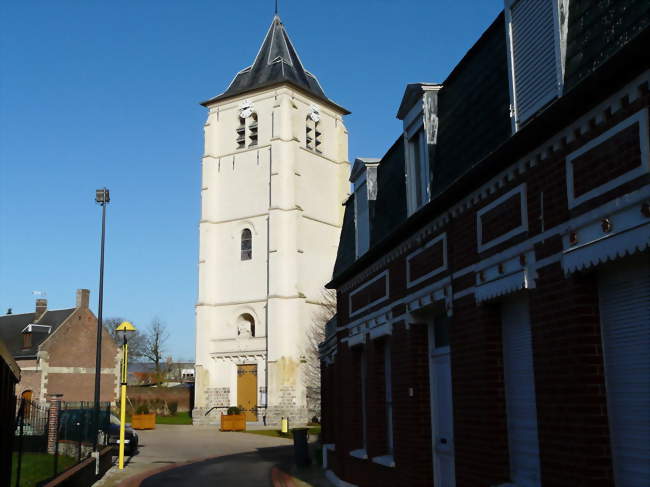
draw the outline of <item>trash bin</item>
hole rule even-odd
[[[310,464],[310,460],[308,444],[308,428],[293,428],[292,431],[294,443],[294,450],[295,462],[297,466],[307,466]]]

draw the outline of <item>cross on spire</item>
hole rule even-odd
[[[275,0],[275,14],[277,17],[278,13],[278,0]]]

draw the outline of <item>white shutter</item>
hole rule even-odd
[[[611,444],[616,487],[647,487],[650,483],[650,260],[647,254],[605,267],[599,277],[599,297],[601,316]]]
[[[508,438],[510,457],[511,481],[518,487],[540,486],[540,473],[536,402],[532,348],[532,338],[527,295],[518,294],[502,302],[502,333]]]
[[[559,74],[560,70],[558,46],[559,32],[556,19],[557,0],[516,0],[507,11],[509,22],[509,34],[513,103],[515,109],[516,123],[520,125],[546,104],[558,95],[560,83]]]

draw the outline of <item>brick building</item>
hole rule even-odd
[[[2,340],[0,338],[0,485],[10,485],[13,444],[15,433],[15,423],[16,401],[15,390],[16,384],[20,379],[20,370],[14,359]]]
[[[92,401],[94,397],[97,319],[89,307],[89,289],[79,289],[76,294],[76,307],[59,310],[48,310],[46,299],[37,299],[34,313],[0,315],[0,339],[4,340],[7,346],[21,370],[21,380],[17,387],[18,396],[37,401],[45,401],[48,394],[63,394],[63,401]],[[104,329],[102,341],[101,401],[115,401],[118,396],[119,364],[118,348],[110,334]]]
[[[354,191],[346,203],[344,223],[331,287],[337,290],[338,308],[321,347],[322,366],[324,462],[330,478],[339,485],[390,486],[650,486],[650,175],[648,109],[650,102],[650,3],[639,0],[506,0],[504,10],[442,83],[408,84],[397,114],[405,129],[382,159],[357,159],[351,174]]]

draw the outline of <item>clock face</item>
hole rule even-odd
[[[253,114],[254,110],[254,105],[251,101],[247,99],[240,103],[239,110],[240,108],[240,116],[243,118],[247,118]]]
[[[317,123],[320,119],[319,107],[313,105],[309,107],[310,112],[308,116],[311,120]]]

